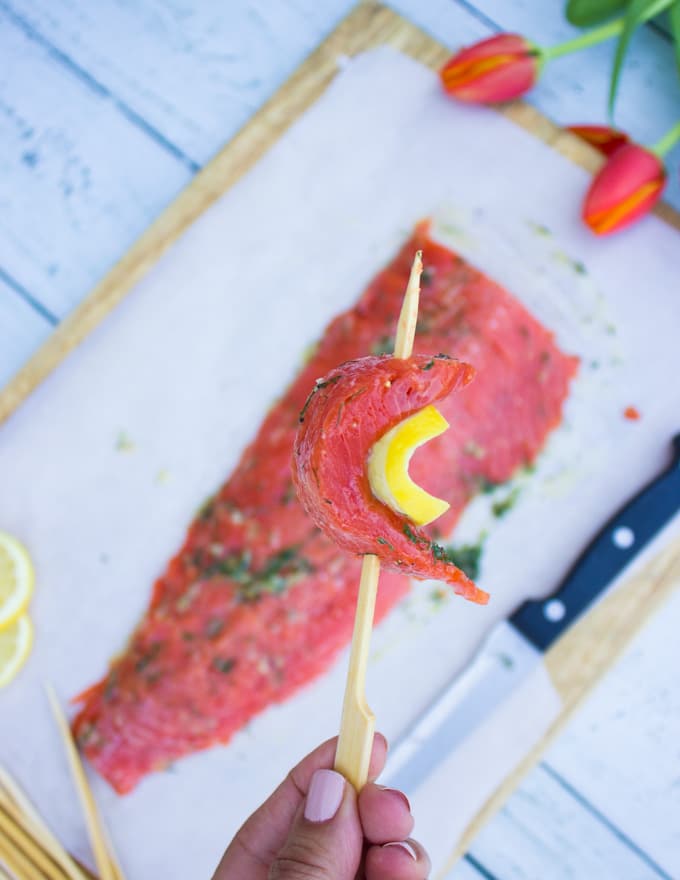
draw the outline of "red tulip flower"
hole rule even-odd
[[[626,227],[648,212],[660,198],[666,182],[666,174],[663,162],[655,152],[635,144],[626,144],[618,149],[609,159],[592,181],[584,202],[582,216],[584,221],[595,234],[605,235]]]
[[[629,136],[625,133],[607,126],[597,125],[575,125],[573,126],[567,126],[567,130],[584,140],[600,152],[607,156],[611,155],[622,146],[630,142]]]
[[[476,103],[487,103],[508,101],[525,93],[535,84],[540,72],[542,56],[538,48],[523,37],[515,34],[501,34],[477,43],[460,51],[449,60],[441,70],[440,75],[445,91],[461,101]]]

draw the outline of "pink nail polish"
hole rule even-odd
[[[304,811],[304,817],[309,821],[318,823],[328,821],[334,817],[342,801],[345,783],[344,777],[335,771],[322,769],[315,772],[311,780]]]
[[[392,847],[399,847],[406,851],[413,860],[417,862],[418,855],[415,849],[409,842],[405,841],[399,842],[391,842],[383,845],[383,848]]]

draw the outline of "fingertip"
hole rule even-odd
[[[384,768],[386,762],[389,746],[386,738],[381,732],[376,732],[374,736],[368,776],[369,781],[373,781],[377,778]]]
[[[367,850],[365,860],[365,868],[366,880],[426,880],[431,870],[431,862],[423,847],[411,838],[399,841],[389,842],[380,846],[372,846]]]
[[[366,839],[371,844],[383,844],[388,842],[407,838],[413,830],[414,822],[409,802],[405,795],[400,791],[383,787],[369,782],[362,790],[358,799],[359,814]]]

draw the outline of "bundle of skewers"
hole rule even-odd
[[[66,851],[19,784],[8,771],[0,766],[0,880],[92,880],[95,876]],[[124,876],[98,811],[66,719],[53,691],[48,688],[48,696],[65,749],[73,780],[83,811],[89,839],[100,880],[124,880]]]

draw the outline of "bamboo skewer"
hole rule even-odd
[[[12,841],[0,830],[0,859],[11,872],[20,880],[45,880],[45,876],[38,870],[21,849],[12,844]]]
[[[0,805],[32,836],[42,848],[60,867],[69,880],[88,880],[87,876],[63,848],[42,819],[29,799],[18,784],[5,769],[0,766]]]
[[[70,729],[53,689],[48,685],[46,689],[51,707],[65,746],[74,782],[84,811],[87,829],[97,868],[101,880],[122,880],[122,874],[112,858],[107,845],[100,817],[79,755],[72,738]]]
[[[372,554],[367,554],[363,558],[348,672],[344,696],[339,738],[335,759],[335,767],[359,792],[367,780],[375,728],[375,716],[367,704],[365,693],[365,686],[368,658],[380,569],[380,559]],[[394,356],[400,358],[409,358],[412,352],[419,306],[420,280],[423,268],[421,250],[416,252],[397,325]]]
[[[16,819],[6,812],[4,808],[0,808],[0,832],[9,843],[20,849],[36,868],[49,880],[64,880],[65,876],[62,870],[44,851],[34,837],[29,834]]]

